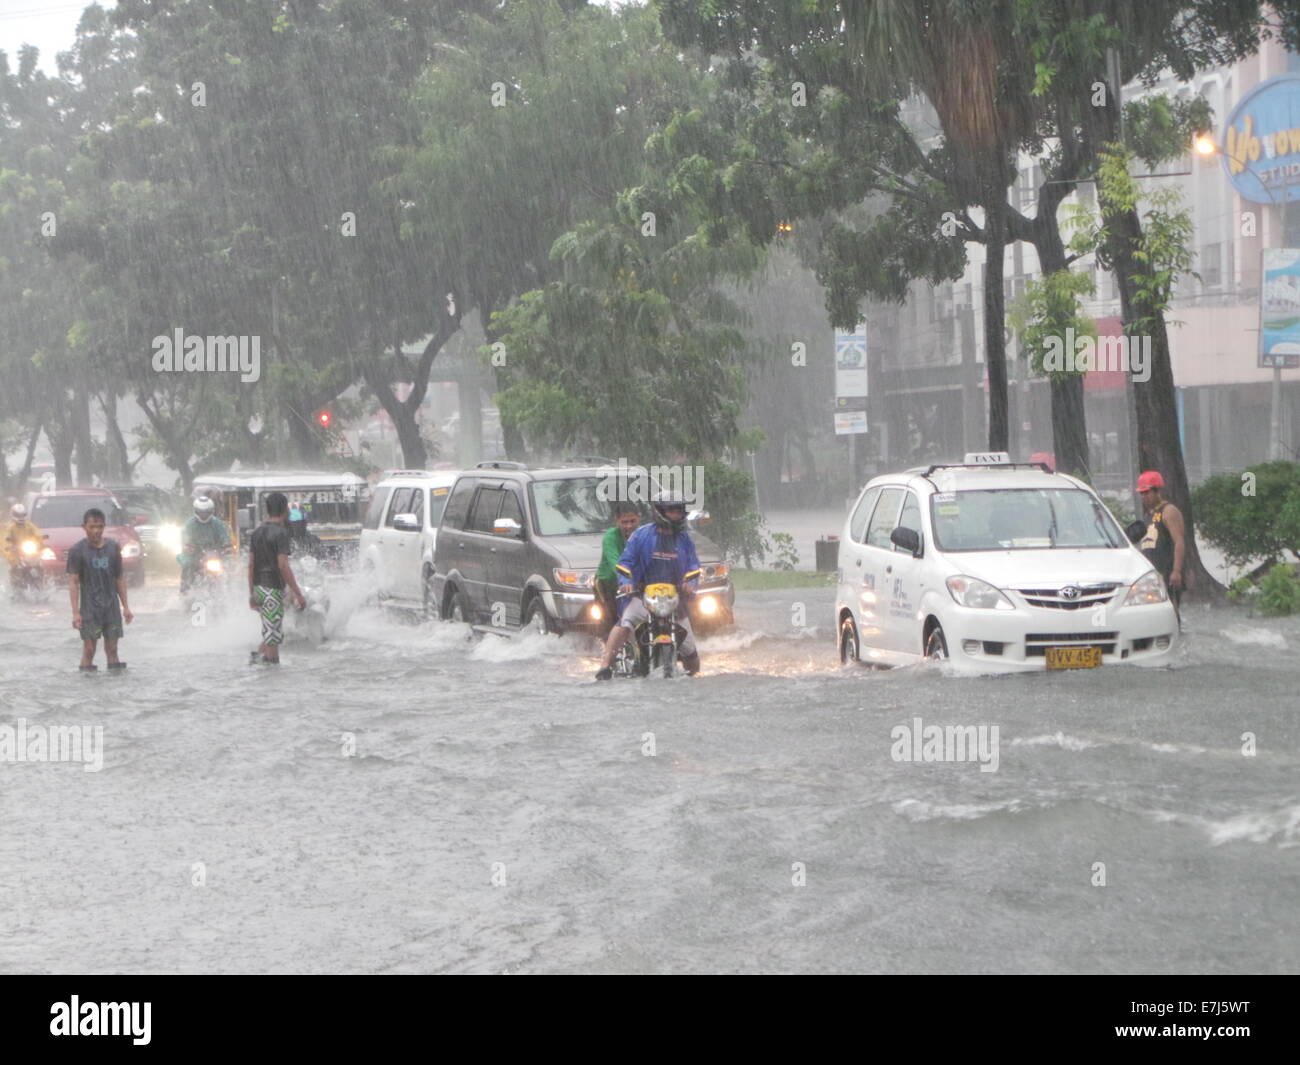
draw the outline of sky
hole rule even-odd
[[[89,0],[0,0],[0,49],[9,55],[11,70],[16,64],[16,57],[21,44],[32,44],[40,49],[40,68],[49,74],[56,73],[55,57],[58,52],[68,50],[72,47],[81,13],[89,4]],[[100,0],[103,7],[110,8],[115,6],[115,0]]]

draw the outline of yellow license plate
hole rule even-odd
[[[1069,669],[1098,668],[1102,663],[1102,649],[1096,645],[1086,647],[1057,647],[1047,648],[1045,652],[1047,669]]]

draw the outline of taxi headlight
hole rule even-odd
[[[51,547],[44,547],[39,554],[42,561],[54,561],[58,558],[56,553]]]
[[[1141,605],[1162,603],[1169,599],[1164,581],[1154,569],[1145,574],[1132,584],[1128,591],[1124,605]]]
[[[962,575],[948,577],[946,584],[952,597],[958,604],[968,608],[1014,610],[1014,606],[1008,598],[994,586],[978,579]]]
[[[123,558],[132,558],[140,556],[141,552],[140,544],[132,542],[122,546],[121,553]]]
[[[182,530],[178,525],[167,524],[159,527],[157,534],[158,541],[168,549],[174,552],[180,552],[182,545]]]

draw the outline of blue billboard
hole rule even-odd
[[[1223,137],[1223,164],[1230,182],[1244,199],[1261,204],[1277,204],[1300,199],[1300,74],[1285,74],[1262,82],[1241,99],[1228,118]]]

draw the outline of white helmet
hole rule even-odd
[[[28,515],[27,508],[21,503],[16,503],[12,505],[10,512],[11,518],[15,521],[25,521]]]
[[[194,500],[193,509],[195,515],[200,522],[206,523],[212,519],[215,509],[215,505],[209,497],[205,496],[200,496]]]

